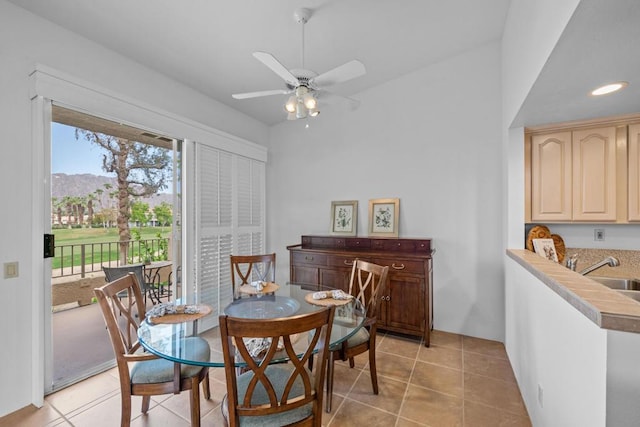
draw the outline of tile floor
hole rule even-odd
[[[379,332],[377,351],[379,395],[372,394],[366,356],[356,359],[356,368],[350,369],[347,362],[337,362],[336,367],[332,413],[323,414],[323,425],[329,427],[368,426],[394,426],[398,427],[421,426],[531,426],[530,422],[502,343],[442,332],[434,330],[431,347],[425,348],[418,339]],[[120,401],[117,371],[110,370],[46,397],[43,409],[26,408],[0,419],[0,427],[39,426],[113,427],[119,425]],[[148,415],[142,415],[139,411],[141,399],[134,396],[132,427],[189,426],[188,393],[153,397]],[[220,426],[225,424],[220,411],[220,403],[225,393],[224,371],[214,368],[210,372],[211,400],[201,402],[202,426]]]

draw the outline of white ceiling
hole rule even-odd
[[[282,79],[252,56],[253,51],[268,51],[288,68],[302,68],[301,27],[292,17],[297,7],[309,7],[313,13],[305,28],[305,68],[322,73],[353,59],[359,59],[367,69],[367,75],[330,88],[332,92],[357,99],[360,92],[501,37],[510,0],[286,0],[134,0],[89,1],[85,0],[9,0],[15,4],[154,69],[268,125],[284,120],[285,95],[235,101],[230,94],[284,88]],[[527,98],[513,125],[528,126],[640,112],[640,57],[637,46],[640,40],[640,0],[582,0]],[[589,97],[586,92],[600,84],[616,80],[629,81],[629,88],[619,93],[598,98]]]
[[[120,0],[98,1],[76,0],[10,0],[15,4],[158,71],[268,125],[284,120],[285,95],[235,101],[230,95],[236,93],[285,88],[284,81],[252,56],[253,51],[268,51],[288,68],[302,68],[302,29],[292,16],[298,7],[309,7],[313,13],[305,28],[305,67],[320,74],[353,59],[361,61],[367,69],[367,75],[330,88],[332,92],[356,98],[359,92],[494,40],[501,38],[510,0],[305,0],[192,0],[188,1],[162,0]]]

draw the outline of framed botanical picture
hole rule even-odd
[[[331,224],[330,233],[334,235],[355,236],[357,229],[357,213],[358,201],[333,201],[331,204]]]
[[[550,238],[537,238],[531,239],[536,253],[545,258],[552,261],[558,262],[558,258],[557,253],[555,246],[554,240]]]
[[[393,199],[377,199],[369,200],[369,236],[392,237],[398,237],[399,209],[399,198]]]

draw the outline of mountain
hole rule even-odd
[[[107,206],[109,199],[108,193],[113,192],[116,188],[116,177],[101,176],[90,174],[75,174],[71,175],[62,173],[53,173],[51,181],[52,197],[61,200],[66,196],[79,197],[85,197],[90,194],[94,193],[98,189],[102,189],[103,193],[99,202],[103,206]],[[166,202],[172,205],[172,194],[161,193],[140,200],[146,203],[152,208],[161,203]],[[111,184],[111,189],[107,190],[104,184]]]

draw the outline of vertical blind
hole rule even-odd
[[[233,154],[200,144],[196,144],[196,170],[195,213],[196,257],[195,261],[196,301],[213,307],[213,312],[202,325],[204,329],[217,325],[217,317],[225,306],[232,301],[230,262],[229,258],[231,254],[245,255],[263,253],[265,249],[265,166],[264,162]]]

